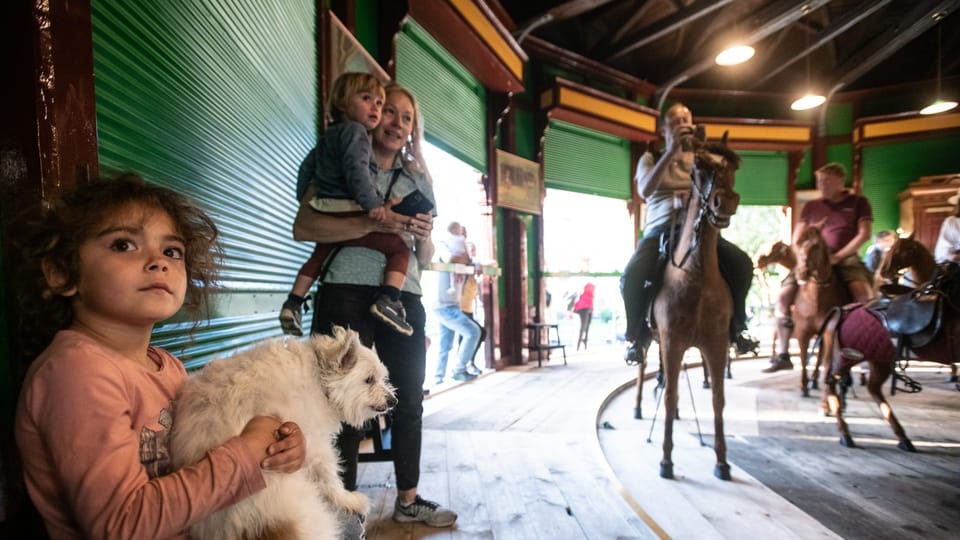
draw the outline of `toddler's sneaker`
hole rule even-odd
[[[413,328],[405,319],[405,311],[402,304],[399,300],[392,300],[388,296],[381,294],[374,304],[370,308],[370,312],[379,320],[395,331],[406,336],[411,336],[414,332]]]
[[[393,515],[393,519],[398,522],[420,522],[432,527],[447,527],[453,525],[456,521],[458,516],[455,512],[447,508],[441,506],[435,502],[424,499],[417,494],[415,501],[409,505],[403,506],[398,497],[395,503],[395,510]]]
[[[303,311],[303,305],[288,299],[282,306],[279,317],[283,333],[287,335],[299,336],[303,335],[302,321]]]

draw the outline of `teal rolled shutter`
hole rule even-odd
[[[482,172],[487,169],[486,104],[486,90],[478,80],[415,21],[409,18],[396,38],[396,79],[399,84],[411,91],[416,98],[422,114],[427,139]]]
[[[630,155],[630,144],[628,140],[563,121],[551,120],[545,135],[543,164],[546,187],[626,200],[631,198]]]
[[[99,157],[105,175],[132,169],[151,181],[184,193],[199,203],[220,227],[226,255],[222,283],[213,319],[190,339],[190,324],[175,320],[156,328],[154,342],[190,359],[188,366],[198,365],[211,357],[280,333],[276,313],[299,268],[309,255],[310,246],[292,241],[292,223],[297,207],[294,192],[298,163],[315,142],[316,96],[314,1],[262,2],[258,0],[206,0],[202,2],[170,2],[151,0],[93,0],[92,15]]]
[[[735,176],[735,190],[741,197],[740,205],[770,205],[783,206],[788,204],[788,155],[784,152],[754,151],[738,151],[741,158],[741,165]]]

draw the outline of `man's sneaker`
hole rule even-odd
[[[454,380],[459,381],[467,381],[475,379],[478,375],[471,373],[467,371],[455,371],[451,376]]]
[[[761,371],[765,373],[771,373],[782,370],[792,370],[794,366],[791,361],[789,354],[782,353],[771,359],[770,366],[769,366]]]
[[[734,337],[733,341],[737,355],[738,357],[752,352],[755,356],[758,354],[759,346],[759,341],[750,336],[744,332],[741,332]]]
[[[374,304],[370,308],[370,312],[379,320],[395,331],[406,336],[411,336],[414,332],[413,328],[405,319],[405,311],[402,304],[399,300],[393,300],[385,295],[380,295]]]
[[[646,352],[647,352],[643,345],[638,342],[635,342],[628,346],[624,356],[624,360],[628,366],[635,366],[645,362]]]
[[[420,522],[432,527],[447,527],[453,525],[456,521],[458,516],[455,512],[447,508],[441,506],[435,502],[424,499],[418,495],[413,503],[407,506],[402,506],[398,497],[395,503],[395,510],[393,515],[393,519],[398,522]]]
[[[466,367],[467,374],[468,373],[472,375],[478,376],[483,373],[482,372],[475,364],[471,362]]]
[[[287,335],[299,336],[303,335],[302,321],[303,311],[303,305],[288,299],[282,306],[279,317],[283,333]]]

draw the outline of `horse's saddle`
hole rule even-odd
[[[930,343],[938,334],[943,324],[945,298],[950,296],[949,291],[955,284],[960,273],[956,264],[945,264],[940,266],[931,281],[918,290],[894,296],[882,296],[866,305],[866,309],[878,315],[892,335],[906,339],[909,347],[913,348],[922,347]]]
[[[941,295],[929,292],[920,291],[893,297],[881,297],[867,304],[865,308],[879,316],[890,333],[897,337],[908,338],[910,347],[922,347],[932,341],[940,331],[943,320],[943,299]]]

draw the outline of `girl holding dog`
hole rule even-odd
[[[24,247],[19,294],[26,347],[41,352],[30,367],[20,394],[15,430],[28,492],[52,538],[186,538],[185,530],[195,522],[266,487],[262,470],[293,473],[304,464],[305,440],[297,425],[267,416],[254,417],[239,434],[209,452],[200,462],[172,471],[166,441],[173,422],[172,400],[187,376],[183,366],[170,352],[148,345],[154,325],[176,314],[183,305],[194,315],[206,314],[220,256],[216,227],[208,216],[174,191],[150,185],[133,174],[79,188],[51,206],[18,237]]]
[[[420,270],[432,260],[434,250],[431,235],[435,210],[410,217],[387,212],[387,219],[376,221],[366,216],[335,218],[311,211],[309,204],[311,194],[309,190],[303,199],[294,224],[294,238],[301,241],[338,242],[360,237],[371,232],[391,232],[403,235],[411,246],[412,252],[400,298],[414,334],[407,336],[393,332],[369,316],[367,307],[378,291],[386,260],[380,252],[362,247],[345,247],[327,263],[328,269],[316,296],[312,332],[330,333],[334,324],[357,330],[364,345],[373,346],[389,370],[391,383],[396,387],[397,406],[393,409],[392,448],[398,492],[393,517],[400,522],[420,522],[437,527],[451,526],[457,519],[456,513],[418,495],[422,433],[422,404],[426,357],[425,334],[425,311],[421,301]],[[434,202],[432,185],[421,155],[422,125],[413,94],[397,85],[388,85],[380,124],[372,132],[373,155],[378,168],[374,176],[375,186],[390,200],[418,190]],[[358,451],[363,432],[344,425],[338,444],[344,464],[343,478],[346,489],[356,490]]]

